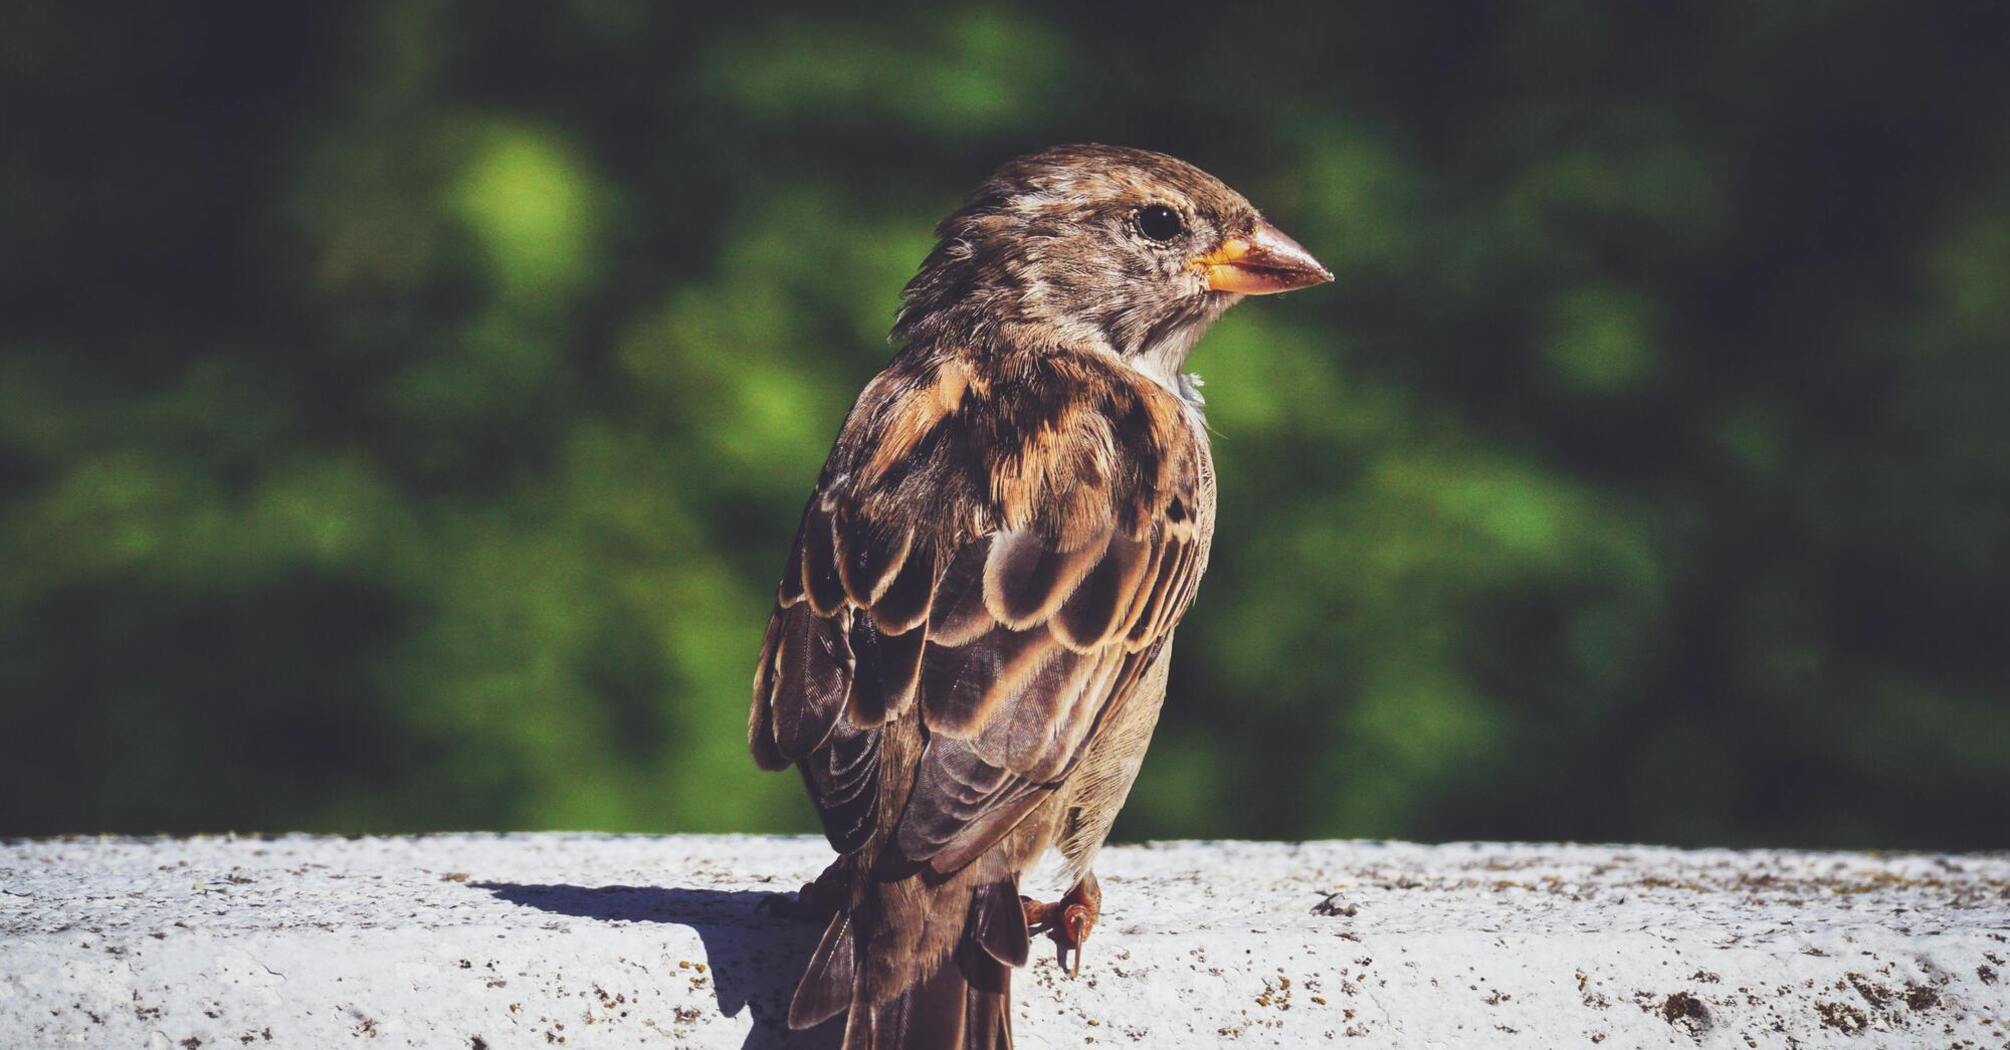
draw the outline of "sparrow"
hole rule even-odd
[[[1333,275],[1225,183],[1160,152],[1074,144],[1010,160],[936,228],[937,242],[905,289],[892,332],[895,355],[854,402],[805,508],[764,635],[753,690],[748,739],[756,763],[770,771],[797,766],[838,859],[788,907],[829,919],[788,1008],[788,1026],[807,1029],[847,1012],[845,1048],[993,1048],[1011,1046],[1010,970],[1027,962],[1032,933],[1046,932],[1075,967],[1101,907],[1092,863],[1135,779],[1165,697],[1171,640],[1210,558],[1216,485],[1197,384],[1181,369],[1203,331],[1241,298],[1327,283]],[[1076,881],[1057,903],[1021,899],[1019,880],[1050,848],[1058,848]]]

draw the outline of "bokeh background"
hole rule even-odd
[[[1489,3],[900,5],[841,19],[822,6],[676,5],[627,0],[70,5],[28,1],[0,20],[0,833],[461,829],[810,830],[796,778],[756,773],[742,743],[750,664],[797,512],[852,395],[889,355],[884,332],[933,222],[1006,156],[1066,140],[1148,145],[1187,157],[1239,187],[1335,270],[1336,285],[1235,310],[1200,347],[1223,490],[1214,567],[1179,641],[1171,703],[1118,836],[1552,838],[1853,847],[2004,848],[2010,772],[2010,4]]]

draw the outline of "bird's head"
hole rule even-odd
[[[908,286],[894,336],[904,340],[937,329],[952,336],[984,337],[987,325],[1013,340],[1101,345],[1170,376],[1210,322],[1245,295],[1281,292],[1330,281],[1333,276],[1303,248],[1268,222],[1244,197],[1195,166],[1161,153],[1099,145],[1060,146],[1008,162],[937,228],[939,242]]]

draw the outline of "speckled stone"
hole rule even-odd
[[[1020,1047],[1144,1046],[1604,1047],[2010,1047],[2010,856],[1687,851],[1642,847],[1334,842],[1287,844],[1229,842],[1109,848],[1099,863],[1106,908],[1078,979],[1065,978],[1046,948],[1014,983]],[[762,898],[812,878],[830,855],[820,839],[532,834],[362,838],[73,839],[0,845],[0,1047],[413,1047],[830,1047],[839,1026],[791,1035],[780,1027],[787,997],[818,930],[758,910]]]

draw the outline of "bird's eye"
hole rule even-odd
[[[1184,226],[1180,217],[1173,209],[1161,204],[1152,204],[1139,209],[1135,217],[1138,228],[1148,239],[1161,242],[1168,241],[1184,233]]]

